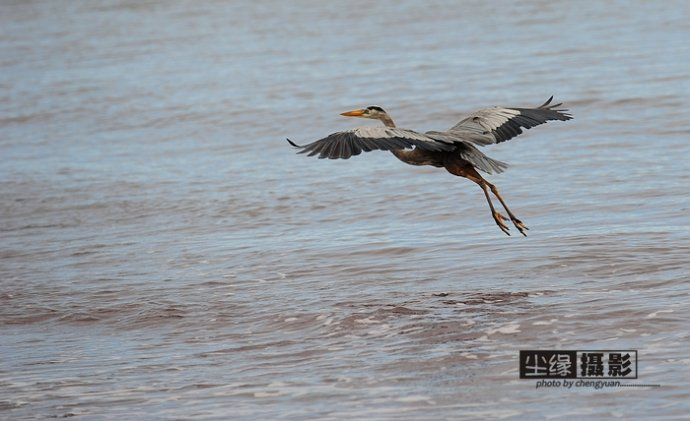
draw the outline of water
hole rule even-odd
[[[0,7],[0,419],[52,418],[385,419],[681,418],[690,412],[689,254],[690,108],[690,6],[684,2],[412,2],[244,2],[6,1]],[[552,94],[569,108],[576,119],[546,124],[485,152],[513,165],[506,174],[489,176],[530,229],[528,237],[503,235],[493,222],[478,187],[435,168],[410,168],[382,151],[344,161],[322,161],[295,155],[283,139],[302,143],[367,122],[339,117],[340,112],[373,104],[385,107],[401,127],[442,131],[473,109],[495,105],[536,106]],[[661,384],[661,388],[535,389],[535,381],[517,379],[519,349],[610,349],[639,350],[639,384]]]

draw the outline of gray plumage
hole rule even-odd
[[[512,108],[496,107],[479,110],[469,115],[445,132],[429,131],[423,134],[412,130],[390,127],[361,127],[331,134],[327,137],[302,146],[296,144],[288,139],[289,144],[301,149],[298,153],[303,153],[323,159],[348,159],[353,156],[374,150],[390,151],[415,148],[431,152],[456,153],[486,173],[502,172],[508,164],[490,158],[477,149],[474,145],[483,146],[504,142],[522,133],[522,129],[529,129],[552,120],[568,120],[572,118],[565,109],[558,109],[562,104],[551,104],[552,97],[538,108]],[[362,111],[387,115],[380,107],[372,106]]]
[[[318,155],[318,158],[341,159],[347,159],[355,155],[359,155],[362,151],[367,152],[374,150],[381,150],[388,151],[396,149],[407,149],[415,147],[430,151],[449,151],[455,148],[454,142],[446,142],[411,130],[386,127],[360,127],[350,130],[334,133],[325,138],[303,146],[299,146],[288,140],[292,145],[301,149],[300,153],[306,153],[310,156]]]
[[[483,109],[472,113],[448,130],[449,134],[481,146],[503,142],[522,134],[522,128],[527,129],[540,125],[552,120],[566,121],[572,118],[565,109],[557,109],[562,105],[561,103],[550,105],[553,95],[543,104],[536,108],[508,108],[498,107]]]
[[[392,118],[380,107],[374,106],[342,113],[343,116],[379,119],[385,127],[362,127],[332,134],[327,137],[300,147],[288,139],[290,144],[311,156],[334,159],[347,159],[354,155],[375,150],[387,150],[404,162],[411,165],[428,165],[445,169],[451,174],[469,179],[480,186],[483,191],[495,222],[504,233],[510,235],[505,216],[496,210],[491,199],[491,195],[498,199],[512,223],[520,233],[526,236],[527,227],[509,208],[496,187],[481,176],[477,170],[489,173],[499,173],[506,169],[508,164],[489,158],[476,147],[504,142],[517,136],[527,129],[540,125],[552,120],[569,120],[573,117],[564,109],[559,109],[561,104],[551,104],[553,97],[537,108],[511,108],[497,107],[484,109],[474,112],[446,131],[430,131],[423,134],[411,130],[396,128]]]

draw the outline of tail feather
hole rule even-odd
[[[472,145],[465,143],[459,151],[461,158],[469,162],[476,167],[476,168],[489,174],[497,173],[501,173],[510,166],[507,163],[490,158]]]
[[[487,157],[485,157],[493,171],[497,173],[498,174],[503,172],[510,166],[507,163],[500,161]],[[493,172],[488,171],[489,175]]]

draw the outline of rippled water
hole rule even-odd
[[[0,10],[0,418],[186,418],[454,419],[655,417],[677,419],[690,413],[690,310],[690,198],[690,73],[690,6],[685,2],[361,2],[247,2],[7,1]],[[385,152],[372,153],[339,163],[296,156],[283,139],[305,142],[364,122],[339,117],[341,111],[374,104],[387,108],[402,128],[443,130],[455,124],[463,113],[489,105],[536,106],[552,94],[569,108],[576,119],[541,126],[512,141],[486,149],[490,156],[513,164],[507,173],[490,177],[530,229],[528,238],[504,236],[492,222],[480,188],[437,169],[407,167]],[[522,349],[638,349],[640,384],[661,384],[659,388],[536,390],[534,381],[518,380],[518,351]]]

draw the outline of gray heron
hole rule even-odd
[[[495,222],[504,233],[511,235],[505,217],[496,210],[491,199],[491,192],[497,198],[513,224],[521,234],[526,235],[527,226],[512,213],[496,187],[481,176],[478,170],[489,174],[503,172],[509,165],[488,157],[477,148],[506,141],[520,135],[523,129],[529,129],[553,120],[567,121],[572,118],[567,109],[558,109],[562,104],[551,104],[553,96],[537,108],[517,108],[497,107],[482,109],[468,115],[447,131],[429,131],[423,134],[415,131],[396,127],[391,117],[381,107],[373,106],[346,112],[340,115],[346,116],[381,120],[385,127],[360,127],[335,133],[314,142],[301,146],[287,139],[290,144],[309,156],[333,159],[347,159],[364,151],[381,150],[390,151],[400,160],[411,165],[428,165],[445,169],[453,175],[464,177],[476,183],[483,191]]]

